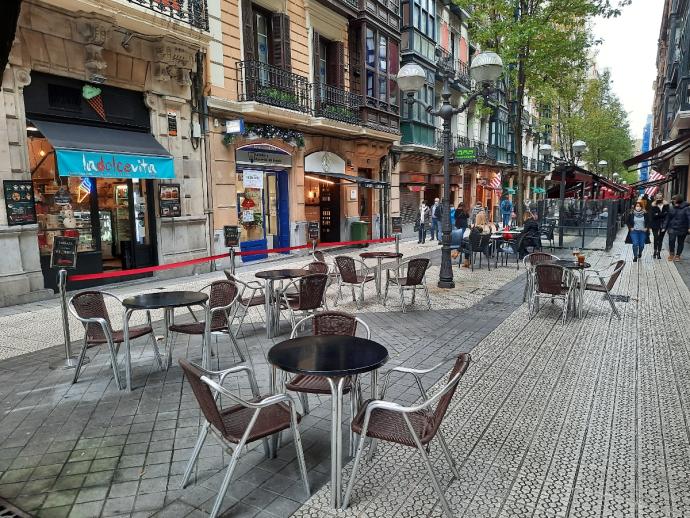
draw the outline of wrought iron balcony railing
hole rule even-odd
[[[310,112],[310,90],[307,78],[284,70],[279,67],[258,61],[238,61],[236,69],[238,90],[238,100],[243,101],[255,101],[292,110],[308,113]]]
[[[209,27],[207,0],[126,0],[130,3],[138,5],[164,15],[176,21],[187,23],[195,28],[207,31]]]
[[[317,117],[324,117],[352,124],[360,125],[362,122],[360,115],[360,108],[363,103],[363,97],[344,89],[320,83],[312,83],[311,88],[314,99],[314,115]]]

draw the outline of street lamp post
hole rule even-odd
[[[436,110],[431,106],[414,97],[415,93],[421,90],[427,80],[426,71],[416,63],[407,63],[399,71],[396,78],[397,83],[401,91],[406,92],[406,97],[405,101],[409,110],[414,103],[418,103],[430,114],[441,118],[443,125],[442,130],[444,189],[443,197],[441,266],[438,287],[447,289],[454,288],[451,255],[450,186],[451,125],[453,116],[463,112],[479,97],[487,98],[492,90],[492,85],[503,74],[503,64],[501,58],[493,52],[482,52],[475,57],[470,68],[470,77],[481,85],[480,90],[474,91],[460,107],[453,107],[451,103],[450,80],[453,70],[447,58],[440,57],[436,64],[439,75],[443,77],[443,85],[441,94],[442,102],[440,107]]]

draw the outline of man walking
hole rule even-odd
[[[443,209],[441,204],[439,198],[435,198],[434,203],[431,210],[431,236],[430,241],[437,239],[440,243],[441,239],[441,223],[442,213]]]
[[[502,223],[504,228],[509,226],[512,216],[513,209],[513,205],[508,196],[504,196],[504,197],[500,204],[500,210],[502,218]]]
[[[677,194],[672,197],[672,203],[666,217],[666,227],[669,238],[669,261],[680,261],[684,246],[684,242],[690,230],[690,205],[684,201],[683,196]]]

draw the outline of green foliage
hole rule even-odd
[[[290,92],[280,90],[274,87],[268,87],[260,89],[259,96],[271,99],[277,101],[282,104],[290,105],[294,105],[298,104],[298,100],[296,95]]]
[[[255,124],[247,123],[244,128],[243,137],[254,135],[261,138],[270,139],[280,139],[287,143],[300,148],[304,146],[305,142],[303,133],[299,131],[287,128],[283,128],[275,126],[262,124]],[[223,137],[223,144],[227,146],[232,144],[239,135],[231,134],[225,134]]]

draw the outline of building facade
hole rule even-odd
[[[55,271],[49,264],[54,241],[57,236],[76,237],[78,244],[77,273],[94,273],[116,269],[156,265],[209,254],[211,238],[207,208],[203,136],[197,110],[204,83],[202,75],[209,38],[206,0],[153,3],[141,0],[26,0],[22,6],[15,42],[3,76],[0,109],[0,174],[6,189],[21,191],[4,196],[0,213],[0,246],[9,252],[0,257],[0,305],[28,301],[45,295],[45,289],[55,287]],[[20,196],[24,187],[35,201],[35,223],[24,224],[8,214],[16,209],[12,196]]]

